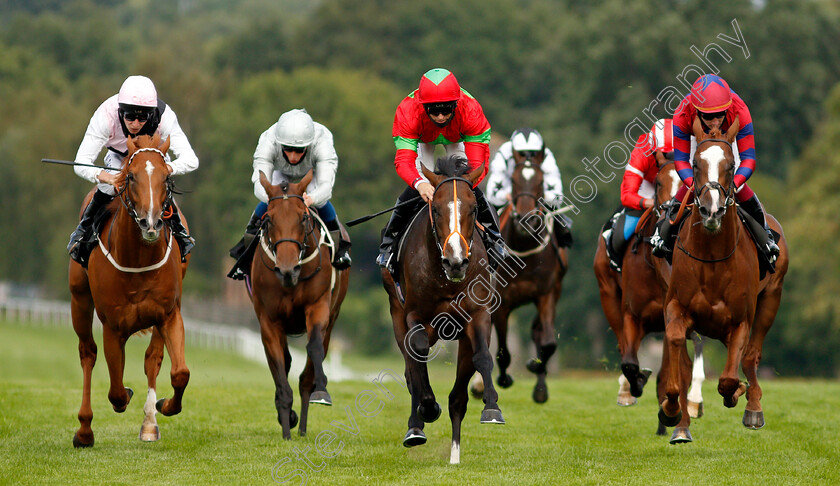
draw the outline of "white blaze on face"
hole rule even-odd
[[[672,171],[670,174],[672,181],[670,195],[673,199],[678,191],[682,184],[681,180],[678,175],[676,171]]]
[[[716,145],[713,145],[701,152],[700,157],[708,163],[708,182],[719,182],[719,163],[725,159],[725,154],[722,148]],[[718,204],[719,192],[716,188],[709,191],[712,198],[712,206],[710,210],[713,215],[719,208]]]
[[[149,213],[150,217],[154,206],[154,196],[152,188],[152,175],[155,169],[151,161],[146,161],[145,171],[149,178],[149,190],[150,194]],[[151,224],[151,221],[148,222]]]
[[[459,261],[463,259],[462,255],[463,251],[462,246],[462,239],[456,233],[460,233],[458,217],[460,208],[460,201],[455,201],[447,203],[450,212],[449,225],[449,237],[448,242],[452,250],[454,260]]]
[[[529,181],[535,174],[536,173],[534,169],[529,167],[527,167],[522,170],[522,176],[524,180]]]

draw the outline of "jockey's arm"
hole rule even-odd
[[[541,166],[543,173],[544,198],[547,203],[555,208],[559,208],[563,201],[563,190],[561,174],[552,151],[548,148],[546,148],[543,162]]]
[[[311,205],[319,207],[326,203],[331,197],[336,177],[338,162],[337,154],[334,147],[332,134],[328,130],[324,129],[311,148],[313,160],[313,174],[316,184],[309,186],[315,189],[307,193],[311,200]]]
[[[510,173],[508,165],[508,161],[503,152],[503,145],[495,154],[490,164],[489,174],[487,180],[485,195],[488,202],[497,207],[505,205],[509,200],[511,189]],[[506,142],[508,146],[511,144]]]
[[[107,117],[103,111],[104,107],[100,106],[91,118],[74,160],[76,163],[90,165],[94,165],[97,157],[107,142],[110,136],[110,128]],[[108,182],[97,177],[104,172],[109,172],[95,167],[90,167],[74,166],[74,170],[76,174],[84,179],[94,183],[103,182]]]
[[[264,173],[269,181],[271,181],[274,168],[274,158],[280,154],[275,153],[275,145],[273,136],[275,124],[264,131],[260,136],[257,147],[254,154],[253,169],[251,180],[254,185],[254,193],[258,200],[268,203],[268,196],[265,190],[260,183],[260,172]]]
[[[182,175],[193,171],[199,167],[199,161],[186,135],[180,126],[173,110],[169,107],[164,113],[161,120],[160,129],[163,140],[169,138],[170,146],[170,150],[174,153],[176,158],[168,163],[172,175]]]

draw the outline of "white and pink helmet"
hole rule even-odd
[[[148,77],[136,75],[130,76],[125,80],[120,89],[118,96],[118,103],[121,105],[129,105],[135,107],[140,107],[153,108],[157,107],[157,95],[155,87],[152,81]]]

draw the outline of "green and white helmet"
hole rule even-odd
[[[315,134],[314,124],[312,119],[305,109],[293,109],[281,115],[276,125],[275,132],[276,138],[281,145],[289,147],[297,147],[304,148],[310,145],[314,142]]]

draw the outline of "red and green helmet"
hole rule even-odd
[[[422,77],[420,81],[417,99],[422,104],[456,101],[460,98],[460,87],[455,77],[450,71],[440,68],[435,68],[426,72]]]
[[[697,79],[692,87],[690,96],[692,105],[699,111],[705,113],[712,113],[721,112],[727,109],[730,105],[732,101],[731,89],[726,81],[721,77],[711,74],[705,74]]]

